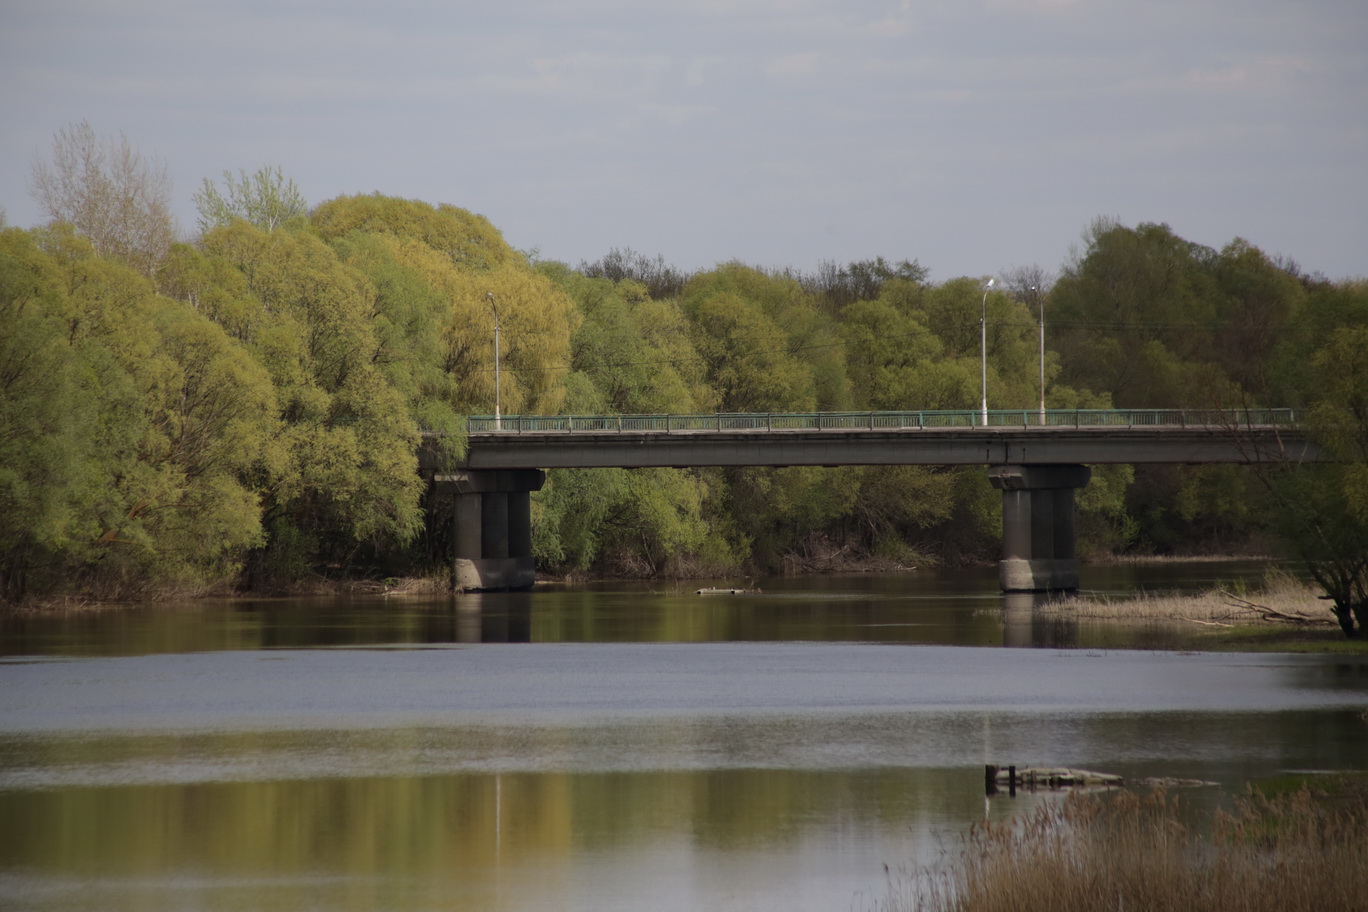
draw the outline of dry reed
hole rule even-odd
[[[1042,605],[1039,610],[1041,614],[1081,619],[1140,622],[1184,621],[1217,626],[1227,626],[1266,623],[1293,623],[1311,625],[1333,625],[1335,621],[1325,602],[1318,599],[1319,590],[1299,580],[1284,576],[1270,577],[1258,591],[1240,593],[1215,589],[1196,595],[1169,595],[1147,594],[1125,598],[1091,597],[1083,596]]]
[[[1304,912],[1368,910],[1368,804],[1361,790],[1349,801],[1314,797],[1304,788],[1296,793],[1272,799],[1253,794],[1236,802],[1234,810],[1203,819],[1181,807],[1179,800],[1160,791],[1144,797],[1125,791],[1108,796],[1076,795],[1042,806],[1018,819],[977,825],[966,838],[962,853],[947,867],[923,872],[892,886],[888,902],[878,908],[891,912],[1088,912],[1127,910],[1155,912]]]

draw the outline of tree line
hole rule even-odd
[[[1047,334],[1044,395],[1049,408],[1294,406],[1345,462],[1296,472],[1232,467],[1099,467],[1078,500],[1084,555],[1285,549],[1312,561],[1352,625],[1368,570],[1368,282],[1314,277],[1238,238],[1219,250],[1184,241],[1164,225],[1097,220],[1055,278],[1036,266],[1007,271],[985,295],[984,276],[935,281],[917,260],[823,263],[812,273],[728,263],[690,274],[626,248],[572,267],[512,249],[488,219],[455,206],[373,195],[344,196],[310,207],[278,167],[207,180],[194,198],[201,217],[194,239],[175,243],[165,192],[130,193],[139,183],[159,188],[165,171],[80,126],[58,134],[52,159],[35,166],[34,192],[52,219],[46,226],[0,231],[0,390],[0,585],[6,598],[58,592],[121,596],[229,585],[263,589],[321,576],[438,572],[447,529],[429,523],[415,457],[421,430],[440,432],[450,457],[461,455],[465,416],[494,410],[494,303],[502,337],[500,395],[504,414],[975,409],[980,395],[980,312],[986,314],[988,397],[993,409],[1038,406],[1041,309]],[[538,566],[554,573],[700,574],[818,569],[854,561],[896,564],[990,560],[999,548],[999,499],[980,469],[914,467],[555,470],[533,504]]]

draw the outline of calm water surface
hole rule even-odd
[[[760,580],[763,595],[695,596],[696,585],[625,585],[433,599],[238,600],[0,621],[0,906],[6,909],[829,910],[868,908],[885,895],[886,871],[933,860],[975,819],[1017,814],[1045,797],[983,798],[984,762],[1083,766],[1126,775],[1197,778],[1232,786],[1285,771],[1368,767],[1368,662],[1348,658],[1196,654],[1165,632],[1126,634],[1166,649],[1116,652],[1118,631],[1036,619],[1028,602],[1003,602],[992,572]],[[1254,563],[1085,568],[1084,587],[1109,592],[1198,588],[1260,577]],[[1215,801],[1216,789],[1195,789],[1193,801]]]

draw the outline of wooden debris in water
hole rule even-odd
[[[1026,767],[1018,769],[1015,765],[1004,768],[990,764],[985,766],[985,785],[996,787],[1007,786],[1013,790],[1018,787],[1031,789],[1042,788],[1111,787],[1123,785],[1124,779],[1119,775],[1062,767]]]
[[[1040,789],[1086,789],[1119,787],[1124,783],[1123,776],[1062,767],[1050,767],[1042,768],[1009,766],[1005,769],[989,763],[985,768],[985,794],[995,795],[1002,787],[1006,787],[1010,796],[1015,797],[1018,788],[1034,791]]]
[[[985,767],[985,790],[990,796],[1005,787],[1013,797],[1018,787],[1032,791],[1043,789],[1108,789],[1123,786],[1128,782],[1120,775],[1063,767],[1024,767],[1019,769],[1015,766],[1004,767],[988,763]],[[1171,778],[1146,778],[1129,781],[1130,785],[1156,788],[1199,787],[1216,784],[1202,780]]]

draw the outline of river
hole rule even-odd
[[[1116,629],[1035,619],[1028,604],[1002,601],[992,571],[761,579],[759,594],[697,596],[694,585],[607,584],[461,597],[222,600],[48,616],[20,615],[0,620],[0,907],[17,910],[800,910],[871,909],[900,870],[932,861],[977,819],[1018,814],[1045,796],[983,797],[982,764],[1071,765],[1127,775],[1208,780],[1230,789],[1283,772],[1368,768],[1368,661],[1357,658],[1195,653],[1167,634],[1141,633],[1166,649],[1119,650]],[[1238,585],[1263,573],[1257,564],[1197,563],[1084,569],[1084,587],[1115,593]],[[1216,801],[1217,787],[1191,789],[1192,802]]]

